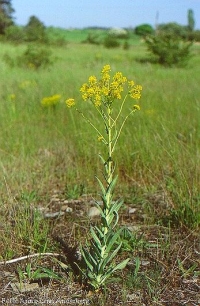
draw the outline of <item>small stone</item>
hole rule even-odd
[[[65,210],[65,212],[71,213],[72,211],[73,213],[73,209],[71,207],[67,207]]]
[[[100,212],[98,208],[96,207],[91,207],[88,212],[88,216],[92,218],[93,217],[99,216],[100,214]]]
[[[145,260],[141,260],[141,262],[140,262],[142,266],[146,266],[150,264],[150,261]]]
[[[60,212],[50,213],[45,213],[44,216],[46,218],[54,218],[59,217],[64,215],[64,212],[62,212],[58,211]]]
[[[62,205],[61,207],[61,211],[67,211],[68,207],[69,209],[68,205]]]
[[[135,213],[137,209],[135,208],[129,208],[128,213],[131,214]]]

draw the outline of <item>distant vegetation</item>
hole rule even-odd
[[[149,57],[142,60],[152,61],[167,66],[182,66],[187,64],[191,54],[190,50],[191,42],[200,42],[200,30],[194,30],[195,25],[194,14],[192,10],[188,10],[188,25],[184,26],[174,23],[161,24],[157,25],[155,29],[150,25],[145,23],[132,28],[122,29],[124,28],[113,28],[91,27],[83,29],[63,29],[51,27],[46,27],[41,20],[35,16],[30,16],[28,23],[22,27],[15,25],[12,16],[14,11],[11,5],[11,1],[0,1],[1,10],[0,19],[0,37],[1,41],[11,42],[16,44],[29,43],[33,45],[28,47],[24,54],[24,62],[29,66],[40,67],[48,66],[52,61],[46,51],[38,45],[59,46],[66,46],[69,42],[78,43],[82,43],[96,45],[101,45],[109,49],[122,47],[124,50],[128,50],[131,45],[135,45],[139,43],[140,39],[144,40],[150,53]],[[6,61],[10,64],[17,60],[11,59],[6,54]],[[22,59],[18,59],[18,64],[23,61]],[[34,42],[38,46],[33,46]]]

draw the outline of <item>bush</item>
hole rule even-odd
[[[143,24],[138,26],[137,26],[134,31],[136,35],[143,36],[145,36],[150,35],[154,33],[154,30],[152,26],[148,24]]]
[[[126,50],[128,50],[130,47],[130,45],[128,41],[125,41],[123,45],[123,49]]]
[[[42,48],[32,44],[31,45],[30,44],[22,55],[15,58],[10,57],[8,54],[4,55],[4,59],[11,67],[16,66],[16,65],[21,67],[33,69],[44,68],[53,64],[53,61],[51,57],[51,52],[45,48]]]
[[[188,34],[188,30],[187,26],[183,26],[177,23],[173,22],[169,23],[163,24],[160,24],[157,28],[157,32],[164,35],[167,35],[184,39],[187,39]]]
[[[38,69],[38,68],[43,67],[43,68],[48,66],[52,64],[53,62],[51,58],[51,52],[45,48],[41,48],[36,45],[29,45],[27,49],[24,53],[19,59],[19,61],[21,64],[26,66],[26,67]]]
[[[98,35],[94,33],[89,33],[87,37],[83,42],[83,43],[87,43],[97,45],[101,44],[100,43],[100,39]]]
[[[119,41],[115,37],[108,35],[104,40],[104,46],[107,48],[116,48],[120,46],[120,45]]]
[[[200,30],[196,30],[194,31],[189,33],[188,35],[188,39],[191,41],[193,41],[200,42]]]
[[[145,41],[149,50],[152,54],[154,56],[154,60],[158,63],[168,67],[175,66],[185,66],[190,56],[190,51],[191,43],[189,43],[185,42],[176,36],[168,34],[163,33],[158,35],[146,37]]]
[[[15,25],[11,26],[7,28],[6,27],[5,34],[5,40],[6,40],[16,43],[20,43],[24,41],[25,39],[25,33],[23,29],[23,27],[17,26],[13,26]]]

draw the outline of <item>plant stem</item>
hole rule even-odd
[[[111,109],[112,108],[108,107],[108,149],[107,172],[107,190],[108,190],[106,195],[106,199],[107,209],[109,210],[111,203],[110,204],[111,198],[111,193],[109,189],[109,187],[113,179],[112,162],[112,133],[111,120],[112,122],[111,113]]]
[[[134,110],[132,110],[125,118],[123,122],[122,123],[116,138],[112,148],[112,150],[111,155],[114,150],[117,142],[121,133],[123,127],[126,121],[130,115],[134,112],[136,111]]]

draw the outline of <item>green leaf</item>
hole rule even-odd
[[[116,255],[121,247],[122,243],[120,243],[116,249],[115,249],[111,255],[107,256],[107,258],[105,260],[105,265],[107,265]]]
[[[111,193],[114,188],[115,185],[118,178],[118,176],[116,176],[112,181],[108,187],[106,191],[106,193]]]
[[[93,248],[92,253],[93,251],[93,256],[96,258],[94,259],[98,258],[96,259],[101,258],[101,249],[100,249],[97,247],[96,246],[92,240],[91,243],[91,244]]]
[[[130,258],[127,259],[118,264],[117,266],[113,268],[113,272],[117,270],[119,270],[124,269],[130,259]]]
[[[96,178],[100,186],[101,190],[103,194],[106,194],[106,191],[101,181],[97,176]]]
[[[81,253],[83,257],[87,267],[92,271],[94,270],[94,268],[92,264],[91,263],[91,256],[88,255],[90,255],[88,251],[81,246]]]
[[[99,202],[95,201],[95,204],[99,210],[101,215],[103,215],[104,214],[102,209],[98,203]]]
[[[103,157],[99,154],[99,156],[104,166],[106,163],[106,162]]]
[[[112,237],[110,241],[108,241],[107,250],[107,252],[110,252],[112,248],[115,243],[116,242],[117,242],[118,237],[119,239],[120,232],[119,231],[115,233],[113,237]]]
[[[95,232],[93,228],[91,226],[90,231],[93,238],[97,244],[100,249],[102,246],[101,242]]]

